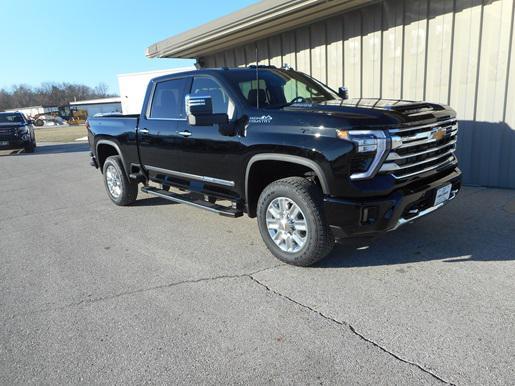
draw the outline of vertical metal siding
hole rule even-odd
[[[401,94],[403,70],[404,24],[404,1],[390,0],[383,3],[383,27],[382,44],[383,48],[382,63],[382,98],[398,98]]]
[[[515,188],[515,81],[514,0],[384,0],[372,5],[343,14],[234,49],[201,58],[205,66],[242,66],[255,63],[257,46],[259,63],[280,66],[286,63],[300,71],[308,73],[335,88],[344,85],[349,88],[351,97],[379,97],[397,99],[427,100],[448,104],[457,110],[461,128],[457,152],[466,184]]]
[[[277,35],[272,37],[269,39],[269,46],[270,64],[276,66],[276,67],[280,67],[283,65],[282,60],[282,46],[281,39],[282,39],[281,35]]]
[[[343,26],[341,17],[329,19],[326,26],[327,64],[327,83],[336,89],[344,84],[343,79]]]

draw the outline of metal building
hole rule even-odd
[[[71,110],[82,110],[86,111],[88,117],[92,117],[97,114],[118,113],[122,113],[121,101],[121,97],[111,97],[107,98],[103,98],[71,102],[69,104]]]
[[[30,107],[25,107],[10,109],[5,110],[5,112],[20,112],[24,114],[25,116],[29,117],[33,117],[39,114],[41,114],[53,112],[57,112],[59,108],[55,107],[45,106],[28,106]]]
[[[448,104],[457,110],[460,121],[460,136],[457,153],[464,173],[465,183],[475,185],[515,188],[515,61],[513,57],[514,39],[514,0],[265,0],[194,29],[154,44],[147,49],[147,57],[196,58],[199,65],[206,67],[243,66],[256,63],[256,49],[259,63],[280,66],[286,63],[325,82],[334,88],[344,85],[349,88],[351,97],[377,97],[399,99],[426,100]]]

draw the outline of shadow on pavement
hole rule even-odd
[[[177,203],[158,197],[152,197],[144,198],[138,197],[138,199],[130,206],[135,207],[155,206],[168,205],[172,205]]]
[[[412,224],[408,224],[391,233],[382,234],[374,238],[341,239],[331,254],[316,266],[320,268],[357,267],[403,264],[436,260],[442,260],[450,263],[474,261],[504,261],[515,260],[515,191],[497,189],[465,188],[464,193],[460,194],[457,199],[435,213]],[[472,193],[469,189],[476,189]]]
[[[89,151],[89,144],[84,142],[77,143],[53,144],[39,144],[34,153],[25,153],[23,152],[19,155],[26,156],[42,155],[49,154],[68,153],[81,152],[85,152]]]
[[[85,152],[89,151],[89,144],[84,142],[80,142],[76,143],[65,143],[63,144],[39,143],[34,153],[27,153],[22,149],[18,149],[0,150],[0,156],[30,156],[50,154],[68,153],[81,152]]]

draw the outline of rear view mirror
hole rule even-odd
[[[186,111],[189,124],[193,126],[210,126],[214,124],[228,124],[228,116],[226,113],[220,114],[213,114],[212,99],[210,96],[195,96],[187,95],[185,98]]]

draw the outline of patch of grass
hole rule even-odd
[[[58,126],[49,128],[36,128],[35,130],[36,138],[37,142],[57,142],[61,143],[72,142],[79,138],[86,137],[87,135],[87,130],[85,125],[79,125],[77,126],[66,126],[62,127]]]

